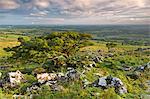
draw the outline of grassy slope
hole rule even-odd
[[[17,43],[17,37],[18,39],[19,35],[11,35],[13,34],[8,35],[0,34],[0,57],[4,57],[9,55],[11,54],[6,52],[2,49],[5,48],[9,47],[13,47],[20,44],[19,43],[18,41]]]
[[[95,97],[100,98],[104,97],[104,99],[117,99],[122,98],[116,94],[115,93],[113,89],[109,89],[104,91],[98,88],[90,87],[92,88],[82,89],[82,85],[80,81],[76,83],[71,83],[70,86],[65,86],[65,88],[63,92],[57,92],[52,94],[48,94],[50,95],[46,97],[50,97],[52,99],[55,97],[55,99],[58,98],[58,99],[61,98],[68,99],[72,97],[73,98],[80,98],[85,99]],[[112,75],[120,78],[128,89],[129,93],[126,97],[128,99],[130,99],[127,97],[135,97],[137,97],[133,95],[139,94],[144,92],[136,85],[134,87],[133,85],[140,82],[140,83],[144,80],[138,79],[140,80],[133,81],[132,79],[128,78],[125,76],[126,72],[125,72],[114,70],[113,71],[109,68],[103,66],[106,64],[98,64],[98,67],[96,68],[91,69],[90,71],[86,72],[86,78],[91,82],[97,79],[98,77],[95,76],[94,73],[98,73],[104,76],[107,75],[112,74]],[[0,38],[0,57],[7,56],[11,54],[5,52],[3,49],[3,48],[7,47],[11,47],[15,46],[19,44],[17,41],[17,37],[20,37],[16,35],[8,35],[6,39],[6,37],[1,35]],[[148,57],[146,55],[139,57],[135,58],[137,57],[131,55],[127,55],[123,57],[126,61],[129,58],[128,62],[132,61],[137,63],[134,65],[141,64],[142,64],[149,61]],[[116,53],[123,52],[129,50],[133,50],[140,47],[146,47],[144,46],[140,46],[122,45],[118,44],[118,46],[114,49],[116,49]],[[100,43],[93,46],[89,46],[81,49],[82,50],[88,50],[95,51],[101,49],[105,51],[103,52],[107,52],[107,47],[106,49],[105,43]],[[121,58],[122,60],[122,57],[121,56],[117,56],[116,58],[115,56],[115,62]],[[141,57],[145,58],[147,60],[142,61],[141,62]],[[100,94],[101,95],[97,95],[98,91]],[[114,63],[117,65],[120,65],[116,63]],[[110,60],[112,61],[111,58]],[[83,79],[85,78],[80,78]],[[113,94],[110,94],[111,93]],[[92,97],[91,96],[92,94]]]

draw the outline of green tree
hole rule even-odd
[[[88,42],[86,41],[90,39],[93,37],[89,34],[83,34],[76,32],[63,32],[65,33],[57,32],[53,32],[55,33],[51,33],[51,34],[39,37],[34,37],[29,39],[25,39],[21,37],[19,39],[18,37],[18,42],[20,42],[20,45],[12,48],[7,48],[3,49],[6,50],[8,52],[12,52],[13,55],[12,56],[13,60],[25,63],[33,62],[41,64],[45,64],[45,62],[50,61],[55,65],[59,66],[63,65],[68,57],[75,54],[75,53],[79,51],[80,48],[86,46],[85,42]]]

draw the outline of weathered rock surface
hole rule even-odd
[[[15,87],[17,85],[21,83],[21,82],[24,78],[23,74],[18,70],[15,72],[10,72],[9,74],[9,78],[11,86],[11,87]]]
[[[80,75],[79,74],[75,69],[70,67],[70,68],[67,69],[67,73],[65,75],[66,78],[71,80],[78,79],[79,79]]]
[[[145,72],[143,71],[148,70],[150,69],[150,62],[148,62],[148,63],[138,67],[133,71]]]
[[[102,77],[97,80],[91,84],[93,85],[91,86],[99,87],[103,89],[108,89],[106,88],[114,87],[116,92],[120,94],[127,93],[127,90],[124,85],[122,81],[118,78],[110,76],[104,76],[106,77]]]
[[[123,66],[121,69],[124,71],[131,71],[133,69],[132,66]]]
[[[40,88],[42,85],[46,85],[50,87],[51,87],[51,91],[59,91],[63,90],[63,87],[57,83],[60,82],[64,82],[70,80],[78,79],[80,76],[78,72],[73,68],[69,67],[71,68],[68,68],[66,73],[65,74],[63,73],[48,73],[38,74],[37,76],[38,82],[31,84],[33,85],[27,88],[27,92],[32,92],[37,91],[42,89]]]
[[[137,67],[133,69],[132,73],[128,73],[127,76],[131,77],[130,78],[135,80],[140,78],[142,72],[146,72],[144,71],[149,72],[150,70],[150,62],[149,62],[145,64]]]

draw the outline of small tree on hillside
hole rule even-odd
[[[62,65],[63,62],[64,64],[65,59],[63,58],[66,58],[74,54],[79,51],[80,48],[84,46],[84,44],[87,40],[92,38],[92,36],[88,34],[82,34],[75,32],[66,32],[62,33],[58,32],[55,32],[48,35],[39,37],[34,37],[29,40],[27,40],[23,38],[18,38],[18,42],[20,42],[20,45],[12,48],[6,48],[4,49],[8,52],[12,52],[13,55],[12,56],[13,60],[18,61],[25,63],[34,62],[38,63],[43,64],[48,60],[49,60],[56,65]],[[58,56],[62,56],[63,57],[58,57]]]

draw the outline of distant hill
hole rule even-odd
[[[0,33],[5,32],[10,33],[14,33],[26,35],[35,35],[33,34],[39,35],[43,35],[56,31],[62,32],[67,31],[75,31],[85,33],[90,33],[94,35],[94,39],[97,40],[114,41],[126,43],[130,43],[136,45],[144,44],[146,45],[150,45],[149,42],[150,42],[149,37],[150,39],[150,26],[148,25],[13,25],[1,25],[0,28]]]

